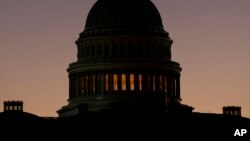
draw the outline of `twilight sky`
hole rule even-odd
[[[179,62],[183,69],[181,76],[181,91],[182,103],[195,107],[195,112],[218,113],[222,113],[222,107],[230,105],[237,106],[242,106],[242,116],[250,118],[250,11],[250,0],[152,0],[157,7],[161,14],[165,30],[169,32],[171,37],[174,41],[172,48],[172,60]],[[67,104],[68,92],[68,79],[66,71],[68,64],[76,60],[76,46],[74,42],[78,37],[79,33],[83,31],[87,15],[90,9],[96,0],[0,0],[0,107],[1,112],[3,109],[2,102],[6,100],[24,100],[24,111],[41,116],[57,116],[56,110]]]

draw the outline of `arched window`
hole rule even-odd
[[[89,90],[89,76],[87,74],[85,77],[85,82],[86,86],[85,84],[86,88],[87,93]]]
[[[132,90],[133,92],[134,88],[134,74],[130,74],[130,90]]]
[[[96,81],[95,80],[96,77],[93,73],[92,78],[92,89],[94,95],[95,93],[95,89],[96,91],[95,84]]]
[[[168,83],[167,85],[168,81],[167,83],[167,77],[165,75],[164,79],[165,77],[164,81],[165,81],[164,85],[165,83],[165,90],[164,90],[166,94],[167,92],[167,87]]]
[[[109,89],[109,77],[107,73],[105,76],[105,90],[108,91]]]
[[[156,89],[156,86],[155,81],[156,83],[155,75],[153,75],[153,91],[157,90]]]
[[[159,88],[162,93],[163,83],[163,78],[161,74],[159,77]]]
[[[142,76],[143,75],[139,74],[139,91],[143,90],[142,89]]]
[[[115,74],[113,76],[113,90],[116,90],[114,91],[118,90],[118,76],[119,75]]]
[[[123,91],[127,90],[126,89],[126,75],[124,74],[122,74],[121,79],[122,80],[121,85]]]
[[[81,95],[84,95],[85,93],[84,94],[85,86],[84,76],[82,76],[81,79]]]

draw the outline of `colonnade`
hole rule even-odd
[[[102,72],[104,73],[96,72],[86,72],[84,73],[74,74],[69,75],[69,91],[70,99],[72,99],[83,96],[92,96],[125,95],[131,95],[154,94],[166,94],[168,98],[175,98],[180,99],[180,76],[178,75],[174,77],[171,75],[164,74],[146,73],[126,73]]]
[[[117,57],[137,57],[135,58],[142,57],[148,57],[164,59],[170,59],[171,57],[171,44],[167,42],[155,41],[156,40],[151,41],[149,38],[148,41],[142,40],[144,41],[132,41],[124,39],[125,40],[117,40],[117,42],[114,38],[115,41],[111,42],[105,41],[102,40],[98,42],[99,41],[92,42],[88,41],[87,40],[85,44],[78,44],[78,58],[79,60],[104,58]]]

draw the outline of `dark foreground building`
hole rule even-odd
[[[149,139],[149,137],[154,140],[159,139],[166,139],[174,137],[175,139],[180,138],[191,139],[198,138],[202,140],[208,137],[212,138],[225,137],[223,138],[234,137],[236,131],[244,129],[249,132],[250,130],[250,119],[242,117],[238,115],[224,114],[189,113],[147,112],[128,112],[111,111],[89,112],[75,116],[65,117],[41,117],[19,110],[6,110],[0,114],[0,134],[2,138],[6,137],[9,139],[17,138],[19,139],[23,138],[25,139],[30,138],[33,140],[43,139],[50,140],[55,137],[57,140],[66,138],[81,140],[92,138],[91,139],[99,138],[107,140],[108,139],[114,139],[118,140],[123,139]],[[9,101],[8,104],[11,105],[17,103],[14,101]],[[244,137],[250,137],[249,133],[245,133]],[[232,112],[232,109],[228,110]]]
[[[246,129],[250,132],[250,120],[241,116],[239,108],[224,107],[223,114],[218,114],[192,113],[193,107],[181,103],[180,84],[180,73],[182,69],[178,63],[171,60],[171,45],[173,42],[169,36],[168,32],[164,30],[160,14],[154,4],[149,0],[98,0],[89,13],[86,23],[85,28],[76,41],[77,49],[77,61],[69,65],[68,71],[69,83],[69,95],[68,104],[57,111],[59,115],[59,118],[41,117],[28,113],[24,112],[22,107],[23,103],[19,101],[6,101],[4,104],[4,112],[0,114],[0,127],[3,134],[8,133],[26,132],[27,133],[33,132],[40,135],[56,135],[60,138],[66,136],[74,137],[83,139],[90,133],[97,135],[105,133],[106,137],[111,138],[115,135],[120,135],[119,139],[128,136],[141,136],[146,137],[154,133],[158,134],[166,138],[173,136],[177,137],[181,135],[196,136],[234,136],[235,129]]]

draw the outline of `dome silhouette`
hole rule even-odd
[[[80,37],[87,36],[109,35],[116,34],[151,34],[162,36],[168,36],[168,32],[164,31],[162,22],[160,14],[154,4],[149,0],[98,0],[94,5],[90,11],[87,18],[84,31]]]
[[[178,63],[171,60],[171,46],[173,42],[166,31],[164,30],[160,14],[154,4],[149,0],[98,0],[93,6],[89,13],[86,21],[85,28],[76,41],[77,49],[77,61],[70,64],[67,70],[69,75],[69,95],[68,104],[57,111],[60,117],[65,117],[74,115],[78,115],[85,112],[94,111],[158,111],[162,112],[181,111],[186,111],[190,112],[194,108],[181,104],[180,89],[180,73],[182,69]]]

